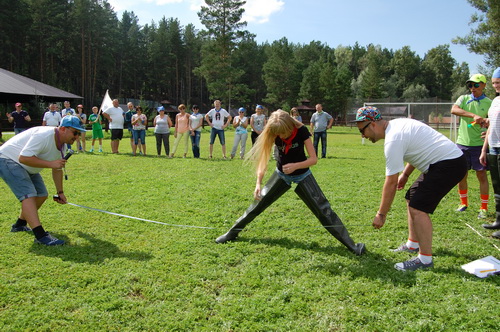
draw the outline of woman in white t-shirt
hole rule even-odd
[[[230,156],[232,160],[236,153],[239,143],[240,145],[240,158],[243,159],[245,154],[246,142],[248,134],[247,131],[248,119],[245,115],[246,108],[241,107],[239,110],[239,115],[233,118],[233,126],[236,130],[233,145]]]
[[[146,155],[146,144],[145,135],[146,131],[147,117],[143,114],[141,106],[136,106],[136,113],[132,117],[132,128],[133,128],[132,132],[134,141],[133,150],[133,155],[136,155],[137,146],[139,146],[139,151],[144,155]],[[139,145],[139,141],[141,141],[141,145]]]

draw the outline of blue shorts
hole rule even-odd
[[[140,130],[133,130],[132,132],[135,146],[136,145],[138,145],[139,138],[141,140],[141,144],[144,145],[146,145],[146,141],[145,139],[146,135],[146,131],[142,129]]]
[[[42,178],[40,174],[29,174],[22,166],[10,159],[4,158],[0,158],[0,176],[10,188],[19,201],[22,201],[27,198],[34,197],[44,197],[48,196],[48,193]]]
[[[470,171],[470,169],[477,171],[484,171],[488,169],[487,167],[482,165],[479,160],[480,154],[481,156],[482,146],[465,146],[458,144],[457,145],[457,146],[464,154],[466,158],[467,162],[467,167]]]
[[[215,141],[215,137],[218,136],[221,145],[225,145],[225,137],[224,130],[222,129],[217,129],[213,128],[211,129],[210,138],[210,145],[213,145]]]

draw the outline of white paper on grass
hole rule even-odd
[[[488,256],[483,258],[482,258],[461,266],[464,270],[470,273],[475,275],[480,278],[484,278],[490,275],[496,274],[500,274],[500,260],[492,256]]]

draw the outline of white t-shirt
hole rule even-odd
[[[212,121],[213,128],[220,130],[221,130],[223,125],[224,125],[224,120],[225,118],[230,116],[228,112],[224,109],[220,108],[218,112],[216,109],[212,109],[207,113],[209,118],[211,118],[211,123]]]
[[[19,156],[23,156],[30,157],[35,156],[43,160],[50,161],[61,159],[65,153],[66,144],[63,144],[63,152],[57,149],[55,138],[55,127],[40,126],[31,128],[13,137],[0,147],[0,152],[1,156],[11,159],[19,164],[31,174],[35,174],[41,172],[44,168],[36,168],[25,165],[19,162]]]
[[[191,128],[196,128],[200,123],[200,121],[203,121],[203,116],[199,113],[192,113],[189,118],[191,122]],[[195,130],[195,131],[200,132],[201,130],[201,125],[200,127]]]
[[[61,122],[62,117],[60,113],[56,111],[52,112],[50,111],[46,111],[48,112],[45,112],[43,117],[43,121],[45,121],[47,126],[50,126],[55,127],[59,126],[60,120]]]
[[[456,159],[463,154],[454,143],[445,136],[425,124],[413,119],[402,118],[400,119],[395,119],[389,122],[385,132],[385,136],[384,151],[386,159],[386,176],[394,175],[404,170],[406,161],[423,173],[427,172],[430,165],[445,160]]]
[[[73,108],[69,108],[67,109],[65,108],[61,110],[61,114],[63,118],[64,116],[68,115],[75,115],[76,113],[74,109]]]
[[[488,116],[490,123],[489,128],[490,128],[488,140],[489,146],[497,148],[500,147],[500,96],[497,96],[492,102],[488,112]]]
[[[118,107],[110,107],[110,108],[103,112],[108,114],[112,120],[113,121],[109,123],[109,128],[112,129],[123,129],[124,125],[124,115],[123,117],[124,112],[122,108]]]

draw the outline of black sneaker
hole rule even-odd
[[[16,224],[13,224],[11,228],[11,232],[31,232],[32,230],[32,229],[25,225],[23,226],[16,226]]]
[[[404,262],[395,264],[394,266],[397,270],[404,271],[414,271],[421,268],[423,269],[432,268],[433,266],[433,262],[432,262],[428,264],[423,264],[418,257],[414,258]]]
[[[393,252],[404,252],[413,253],[417,253],[419,252],[419,248],[410,248],[405,244],[407,243],[402,243],[398,248],[390,250]]]
[[[36,239],[35,237],[34,243],[47,245],[48,246],[62,245],[66,242],[65,241],[57,239],[49,233],[47,233],[47,235],[39,239]]]

